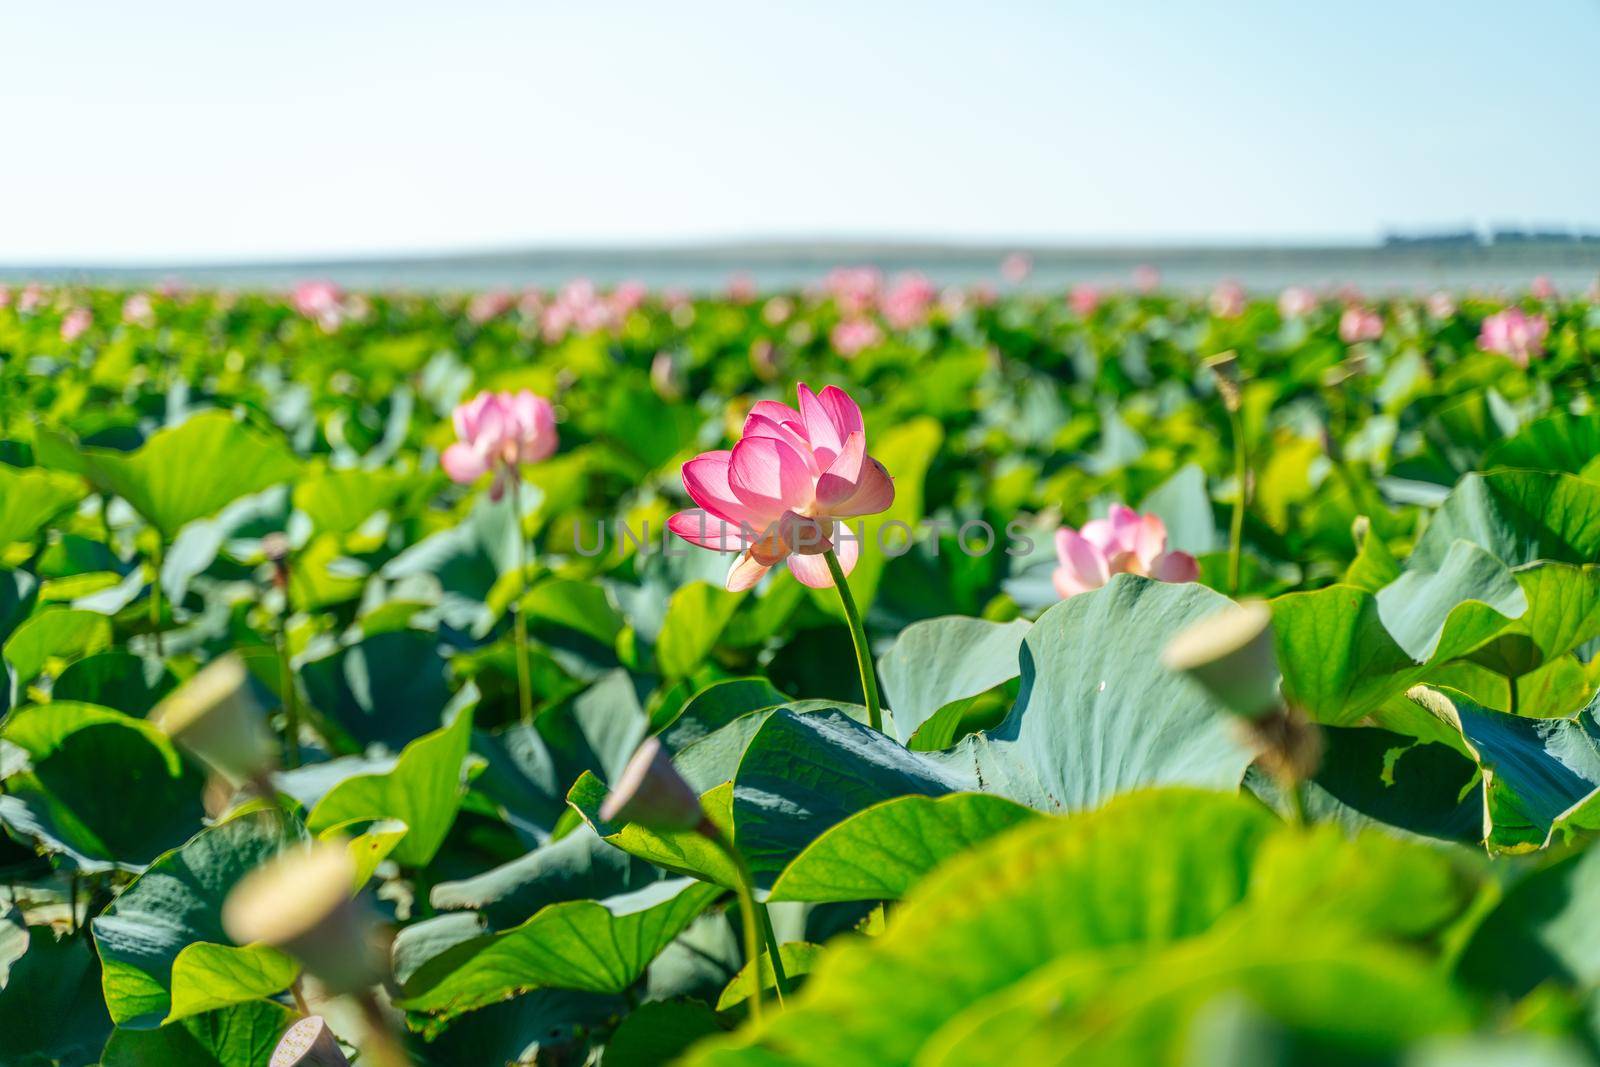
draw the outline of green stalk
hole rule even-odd
[[[742,856],[729,838],[714,824],[707,820],[701,824],[700,832],[718,846],[734,867],[736,874],[736,890],[741,908],[745,955],[755,981],[751,997],[753,1020],[759,1021],[762,978],[760,964],[764,940],[774,976],[778,1002],[781,1007],[787,994],[792,990],[782,962],[780,948],[766,908],[755,901],[753,877]]]
[[[1233,439],[1234,461],[1237,492],[1231,517],[1228,565],[1229,596],[1237,597],[1241,583],[1242,559],[1242,544],[1248,481],[1248,457],[1245,446],[1242,414],[1230,404],[1228,410]]]
[[[833,549],[829,548],[823,553],[835,585],[852,635],[869,721],[871,728],[880,732],[883,728],[881,706],[870,650],[861,617],[848,586],[844,574]]]
[[[1304,782],[1297,781],[1287,784],[1285,792],[1290,812],[1290,823],[1297,827],[1303,827],[1307,825],[1307,819],[1304,796]]]
[[[162,617],[161,574],[163,556],[162,543],[158,537],[152,557],[152,563],[154,574],[152,582],[150,606],[150,618],[156,654],[159,658],[164,655],[161,626]]]
[[[514,634],[519,695],[520,720],[524,725],[532,726],[534,721],[531,688],[528,642],[526,623],[520,603],[527,579],[527,546],[522,527],[520,472],[513,469],[511,484],[511,505],[516,526],[517,558],[518,577],[515,596],[511,606]]]
[[[283,691],[285,756],[285,763],[290,770],[299,767],[301,760],[299,736],[300,722],[298,699],[295,686],[295,678],[288,646],[287,623],[287,601],[279,616],[276,636],[280,663],[281,685]]]

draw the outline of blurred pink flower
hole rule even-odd
[[[1101,302],[1101,292],[1097,286],[1085,283],[1073,286],[1069,292],[1067,302],[1072,311],[1080,317],[1086,318],[1093,314]]]
[[[1295,319],[1308,315],[1314,311],[1318,305],[1318,298],[1311,289],[1301,286],[1291,286],[1284,289],[1280,295],[1278,304],[1281,316],[1286,319]]]
[[[998,293],[995,287],[989,283],[980,281],[973,284],[967,289],[966,298],[969,303],[975,307],[985,308],[994,305],[998,300]]]
[[[492,290],[474,295],[467,308],[468,319],[476,324],[482,325],[509,312],[516,303],[516,296],[508,290]]]
[[[882,273],[876,268],[868,266],[836,268],[829,272],[824,282],[824,288],[833,299],[840,313],[845,316],[862,314],[875,304],[882,284]]]
[[[1159,288],[1162,279],[1160,270],[1151,264],[1140,264],[1133,269],[1132,278],[1135,289],[1140,293],[1149,294]]]
[[[1543,301],[1551,301],[1558,297],[1558,290],[1549,276],[1541,274],[1533,279],[1530,285],[1530,294],[1536,299]]]
[[[446,449],[441,458],[441,465],[452,480],[460,484],[469,484],[490,470],[495,473],[490,495],[492,500],[499,500],[521,465],[539,462],[552,454],[558,444],[553,408],[548,400],[525,389],[518,392],[483,392],[454,410],[453,421],[458,440]]]
[[[1236,281],[1228,280],[1217,285],[1210,296],[1209,304],[1212,314],[1220,318],[1236,318],[1242,315],[1247,305],[1247,294],[1243,286]]]
[[[315,320],[327,330],[335,330],[344,317],[343,291],[336,283],[323,280],[308,280],[296,284],[291,295],[291,302],[296,311],[304,317]]]
[[[17,301],[17,310],[23,314],[30,314],[37,310],[44,304],[45,294],[43,287],[36,283],[30,283],[24,287]]]
[[[1434,320],[1443,321],[1452,318],[1456,313],[1456,303],[1449,292],[1439,291],[1432,294],[1427,298],[1426,305],[1429,314]]]
[[[653,389],[664,401],[675,402],[683,397],[682,379],[673,356],[668,351],[658,351],[653,359],[650,370],[650,377]]]
[[[758,287],[754,278],[749,273],[741,272],[733,275],[728,280],[726,293],[729,300],[738,304],[746,304],[754,301],[758,294]]]
[[[937,297],[937,290],[929,279],[915,271],[902,274],[896,278],[894,283],[882,297],[880,303],[880,311],[892,328],[899,330],[911,329],[924,323]]]
[[[1339,322],[1339,336],[1344,343],[1353,344],[1380,339],[1384,331],[1383,318],[1374,310],[1358,305],[1353,305],[1344,309]]]
[[[769,339],[759,338],[751,343],[749,354],[749,360],[752,370],[761,381],[773,381],[778,375],[777,347]]]
[[[122,321],[127,324],[148,327],[154,325],[155,317],[152,301],[147,293],[134,293],[127,297],[124,302],[121,313]]]
[[[12,302],[12,292],[10,288],[0,284],[0,310],[9,307]]]
[[[763,305],[761,316],[763,322],[770,326],[778,326],[788,321],[794,310],[793,300],[782,295],[769,298]]]
[[[63,341],[72,342],[76,340],[86,332],[92,324],[93,317],[89,309],[82,307],[74,307],[67,312],[62,321],[60,328],[60,335]]]
[[[613,312],[618,318],[624,318],[643,305],[649,293],[648,287],[642,282],[635,280],[625,280],[616,286],[610,297],[610,305]]]
[[[852,572],[861,548],[855,536],[841,536],[836,520],[881,513],[894,502],[894,485],[884,466],[867,454],[864,424],[858,405],[843,391],[830,385],[816,395],[803,383],[798,385],[799,409],[766,399],[753,405],[733,450],[707,452],[683,464],[683,483],[696,507],[676,513],[667,525],[674,534],[699,547],[739,554],[726,577],[726,588],[736,591],[753,587],[772,567],[783,561],[803,584],[825,589],[835,584],[822,553],[834,548],[844,574]]]
[[[862,351],[879,343],[882,338],[882,332],[874,321],[863,317],[849,317],[843,319],[834,326],[830,334],[830,341],[833,348],[844,358],[853,358]]]
[[[1532,356],[1542,354],[1549,328],[1547,319],[1542,315],[1527,315],[1521,308],[1513,306],[1486,318],[1482,325],[1478,343],[1484,350],[1506,355],[1520,366],[1527,367]]]
[[[1105,585],[1113,575],[1125,573],[1149,577],[1168,582],[1188,582],[1198,579],[1198,564],[1193,556],[1185,552],[1166,549],[1167,533],[1163,521],[1154,514],[1142,515],[1120,504],[1111,507],[1107,518],[1090,520],[1079,531],[1065,526],[1056,531],[1055,540],[1059,565],[1053,576],[1055,588],[1064,599]]]
[[[1033,268],[1033,261],[1031,256],[1022,252],[1013,252],[1002,259],[1000,270],[1003,278],[1006,282],[1015,285],[1024,282],[1031,275]]]

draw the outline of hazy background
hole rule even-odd
[[[1600,5],[1590,0],[1514,3],[1073,3],[537,4],[481,1],[419,7],[338,0],[243,5],[185,2],[132,5],[104,2],[9,5],[1,19],[0,264],[14,266],[288,260],[477,249],[604,247],[840,237],[1018,245],[1369,244],[1383,231],[1509,225],[1600,230]]]

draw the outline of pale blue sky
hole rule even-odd
[[[826,235],[1095,242],[1367,239],[1388,225],[1600,223],[1600,1],[1483,2],[993,3],[895,2],[550,4],[461,0],[433,5],[355,1],[63,3],[7,4],[0,29],[0,263],[248,258],[418,249]]]

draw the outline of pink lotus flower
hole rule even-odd
[[[1558,290],[1548,275],[1540,275],[1534,278],[1530,286],[1530,293],[1536,299],[1542,301],[1551,301],[1558,297]]]
[[[557,443],[557,434],[552,406],[548,400],[525,389],[515,394],[483,392],[455,409],[452,420],[459,440],[447,448],[441,458],[441,465],[452,480],[460,484],[470,484],[492,468],[495,475],[490,494],[492,500],[498,501],[522,465],[541,461],[554,453]]]
[[[728,280],[726,293],[729,300],[737,304],[747,304],[753,302],[758,294],[758,287],[754,278],[747,273],[740,272],[733,275]]]
[[[898,330],[906,330],[921,325],[927,318],[930,310],[937,297],[937,290],[925,276],[918,272],[908,272],[896,278],[894,285],[883,295],[879,309],[890,326]]]
[[[879,343],[882,338],[882,332],[872,320],[862,317],[850,317],[842,320],[834,326],[830,334],[830,341],[834,349],[844,358],[853,358],[862,351]]]
[[[1151,264],[1140,264],[1133,269],[1132,278],[1135,289],[1140,293],[1147,294],[1154,292],[1160,286],[1162,278],[1160,270]]]
[[[1527,315],[1521,308],[1513,306],[1487,318],[1483,322],[1478,342],[1484,350],[1506,355],[1520,366],[1527,367],[1531,357],[1542,353],[1549,328],[1548,320],[1542,315]]]
[[[45,295],[44,289],[38,283],[31,283],[25,286],[17,301],[17,310],[23,314],[31,314],[43,306]]]
[[[1437,321],[1445,321],[1455,316],[1457,308],[1453,298],[1448,292],[1440,291],[1434,293],[1427,298],[1426,307],[1430,316]]]
[[[1057,531],[1055,539],[1059,565],[1053,576],[1055,588],[1064,599],[1105,585],[1114,574],[1128,573],[1169,582],[1195,581],[1199,574],[1197,560],[1187,552],[1166,549],[1167,533],[1163,522],[1156,514],[1142,515],[1121,504],[1112,506],[1107,518],[1090,520],[1078,531],[1065,526]]]
[[[642,282],[635,280],[625,280],[617,285],[610,295],[610,305],[613,313],[619,318],[624,318],[643,305],[649,293],[648,287]]]
[[[1081,284],[1073,287],[1068,294],[1068,304],[1072,311],[1080,317],[1086,318],[1093,314],[1099,305],[1101,298],[1101,293],[1097,286],[1087,284]]]
[[[1312,290],[1301,286],[1291,286],[1284,289],[1280,295],[1278,304],[1281,316],[1286,319],[1295,319],[1308,315],[1314,311],[1318,304],[1318,298]]]
[[[1353,304],[1342,313],[1339,323],[1339,336],[1344,343],[1351,344],[1377,340],[1382,336],[1384,329],[1382,317],[1372,309]]]
[[[1242,285],[1235,281],[1228,280],[1221,283],[1213,290],[1209,302],[1210,309],[1215,316],[1221,318],[1236,318],[1243,314],[1247,305],[1247,294]]]
[[[1013,252],[1005,257],[1002,261],[1000,269],[1003,279],[1013,285],[1022,283],[1029,277],[1033,269],[1033,259],[1024,252]]]
[[[798,580],[817,589],[834,585],[823,552],[835,548],[842,571],[849,575],[859,555],[858,538],[838,535],[837,520],[881,513],[894,502],[894,485],[884,466],[867,454],[863,419],[858,405],[843,391],[830,385],[816,395],[803,382],[798,386],[799,410],[772,400],[757,401],[744,422],[741,438],[730,451],[705,452],[683,465],[683,485],[697,507],[674,514],[667,525],[674,534],[699,547],[739,554],[727,576],[726,587],[733,592],[753,587],[773,566],[785,561]]]
[[[93,319],[92,314],[87,308],[79,307],[74,307],[64,316],[60,329],[60,335],[63,341],[70,343],[82,336],[91,327]]]
[[[148,294],[142,293],[135,293],[126,298],[123,305],[121,314],[123,323],[148,327],[155,324],[155,315],[152,302]]]

